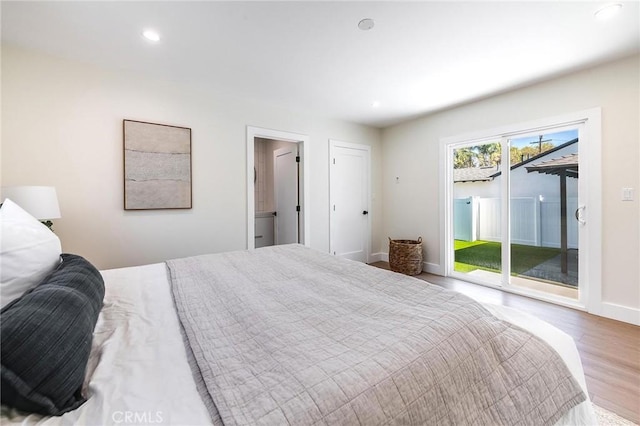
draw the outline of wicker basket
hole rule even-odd
[[[390,269],[395,272],[399,272],[408,275],[419,275],[422,271],[423,256],[422,253],[422,239],[420,236],[417,240],[393,240],[389,237],[389,259]]]

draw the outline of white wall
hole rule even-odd
[[[377,220],[373,224],[373,252],[380,251],[381,201],[381,153],[380,130],[316,116],[303,108],[293,111],[242,99],[225,97],[169,82],[151,80],[135,74],[106,70],[13,47],[2,46],[2,185],[55,185],[63,217],[55,221],[54,228],[62,240],[63,250],[85,256],[102,269],[148,263],[197,254],[246,248],[246,125],[250,125],[310,135],[311,246],[324,251],[329,250],[328,165],[328,139],[333,138],[372,145],[374,202]],[[123,167],[122,122],[124,118],[192,128],[193,206],[191,210],[123,211]]]
[[[640,56],[634,56],[605,65],[568,75],[387,128],[383,132],[383,188],[385,200],[384,207],[383,237],[407,238],[421,235],[424,239],[427,263],[438,269],[440,264],[440,227],[442,222],[439,216],[439,140],[443,138],[511,124],[562,115],[595,107],[602,107],[602,216],[602,250],[603,256],[602,301],[636,309],[640,308],[640,237],[640,212],[638,198],[640,194],[640,169],[638,160],[640,148]],[[636,201],[621,202],[621,187],[636,187]]]

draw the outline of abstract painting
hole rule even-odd
[[[124,150],[124,210],[176,209],[190,209],[192,205],[191,176],[191,129],[182,127],[128,120],[123,120]]]

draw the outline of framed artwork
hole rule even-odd
[[[124,210],[177,209],[192,209],[191,166],[191,129],[182,127],[136,121],[124,119],[123,124],[124,156]]]

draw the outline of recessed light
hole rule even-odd
[[[609,19],[616,15],[622,8],[622,3],[613,3],[604,6],[596,11],[594,14],[595,17],[600,20],[604,20]]]
[[[149,29],[147,30],[145,30],[142,34],[146,39],[153,42],[157,42],[160,40],[160,36],[156,31]]]
[[[380,107],[380,101],[374,101],[371,103],[371,107],[373,108],[377,108]]]
[[[369,30],[373,28],[375,24],[374,20],[370,18],[363,18],[358,24],[358,28],[361,30],[365,31]]]

